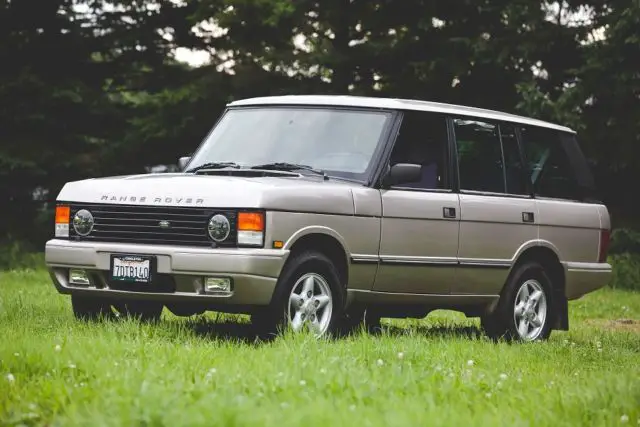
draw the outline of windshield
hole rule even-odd
[[[275,107],[263,107],[232,110],[227,111],[206,139],[189,164],[189,169],[210,162],[233,162],[245,167],[279,162],[305,165],[325,171],[328,175],[361,180],[365,180],[372,167],[372,159],[382,137],[385,127],[391,118],[390,112],[358,110],[347,110],[323,108]]]

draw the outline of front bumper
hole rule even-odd
[[[220,249],[113,243],[80,242],[56,239],[46,242],[45,261],[57,290],[63,294],[80,294],[122,299],[142,299],[169,302],[191,302],[230,305],[266,305],[270,303],[280,272],[289,254],[289,250],[261,249]],[[111,286],[108,279],[110,264],[110,254],[128,254],[153,255],[157,258],[157,281],[141,289],[139,284],[129,290],[121,284]],[[232,282],[232,291],[227,293],[206,293],[203,287],[203,276],[228,277]],[[70,284],[68,278],[69,268],[82,269],[88,273],[91,283],[87,286]]]

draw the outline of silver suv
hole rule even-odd
[[[156,320],[165,306],[176,315],[188,316],[209,310],[251,314],[253,323],[265,331],[310,328],[318,337],[364,324],[375,328],[382,317],[424,317],[434,309],[452,309],[480,319],[489,337],[526,341],[547,339],[552,329],[568,330],[568,302],[607,284],[612,268],[606,261],[611,221],[606,207],[594,198],[593,178],[572,129],[528,118],[481,109],[419,101],[345,96],[281,96],[233,101],[191,158],[180,159],[184,172],[91,179],[66,184],[59,194],[55,218],[55,238],[46,243],[46,261],[58,292],[71,295],[74,314],[81,319],[121,314]]]

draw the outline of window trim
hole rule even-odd
[[[523,148],[520,142],[519,127],[521,123],[506,121],[494,121],[473,116],[459,115],[448,115],[448,120],[450,132],[450,146],[452,146],[455,159],[456,183],[454,191],[461,194],[521,199],[525,199],[529,200],[535,198],[531,190],[530,180],[526,175],[525,171],[526,165],[523,155]],[[522,164],[521,173],[527,185],[527,194],[519,194],[462,189],[460,183],[459,155],[458,154],[457,140],[455,134],[455,125],[454,121],[459,118],[472,120],[494,125],[498,127],[498,131],[503,163],[503,174],[505,182],[505,189],[507,188],[506,183],[506,170],[504,167],[504,151],[502,137],[502,126],[508,125],[513,126],[515,131],[517,144],[520,154],[520,160]]]

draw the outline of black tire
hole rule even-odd
[[[161,316],[164,305],[161,303],[154,301],[126,300],[128,301],[120,301],[114,304],[115,307],[120,317],[135,319],[145,322],[155,322],[159,321]]]
[[[553,287],[552,281],[542,265],[536,262],[526,262],[516,268],[510,276],[501,294],[496,310],[492,314],[481,317],[481,325],[488,337],[495,340],[504,339],[508,341],[540,341],[548,339],[552,331],[552,327],[556,314],[552,291]],[[540,285],[546,304],[546,313],[540,331],[530,337],[524,337],[519,333],[514,313],[516,308],[516,298],[520,289],[526,282],[535,286]]]
[[[77,319],[85,321],[106,320],[112,319],[114,315],[110,302],[100,298],[72,295],[71,298],[72,307],[74,315]]]
[[[338,332],[344,311],[345,291],[339,277],[338,270],[328,257],[321,253],[314,251],[307,251],[294,255],[287,262],[278,280],[270,305],[266,308],[252,314],[251,322],[261,335],[272,336],[287,329],[289,325],[289,298],[294,286],[301,277],[309,273],[314,273],[322,277],[328,285],[331,293],[332,303],[332,310],[328,326],[325,333],[326,336],[332,336]]]

